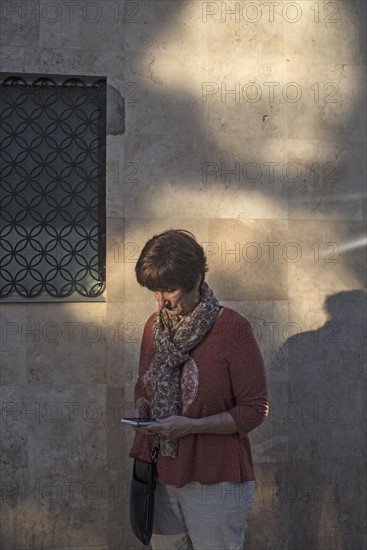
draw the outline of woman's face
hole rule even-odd
[[[168,314],[173,316],[182,315],[186,315],[192,311],[197,304],[198,288],[200,284],[201,278],[200,278],[192,291],[186,292],[181,289],[160,289],[154,292],[160,311],[164,307]]]

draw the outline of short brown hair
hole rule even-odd
[[[206,257],[203,249],[196,240],[194,235],[188,231],[180,229],[171,229],[152,237],[145,245],[140,255],[135,267],[136,277],[139,284],[151,290],[175,289],[180,288],[189,293],[194,287],[199,274],[204,281],[205,274],[208,270]]]

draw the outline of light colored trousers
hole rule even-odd
[[[174,485],[162,484],[157,481],[155,496],[155,507],[153,531],[151,545],[153,550],[240,550],[244,549],[245,529],[247,525],[247,515],[253,503],[255,484],[254,480],[243,483],[226,482],[204,485],[195,481],[187,484],[183,487],[177,489]]]

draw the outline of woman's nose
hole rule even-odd
[[[159,309],[163,309],[164,305],[166,301],[162,292],[157,291],[157,292],[154,293],[158,304]]]

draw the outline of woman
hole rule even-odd
[[[263,360],[248,321],[231,309],[220,305],[204,279],[208,269],[204,252],[191,233],[184,230],[169,230],[152,238],[146,243],[136,264],[136,274],[139,284],[153,291],[158,304],[158,312],[151,315],[145,326],[141,347],[139,374],[135,389],[135,416],[156,418],[159,423],[137,430],[129,457],[150,461],[151,444],[159,439],[160,447],[156,468],[157,478],[153,535],[151,543],[153,549],[239,550],[243,548],[247,514],[252,504],[255,481],[248,433],[263,422],[268,413],[267,385]]]

